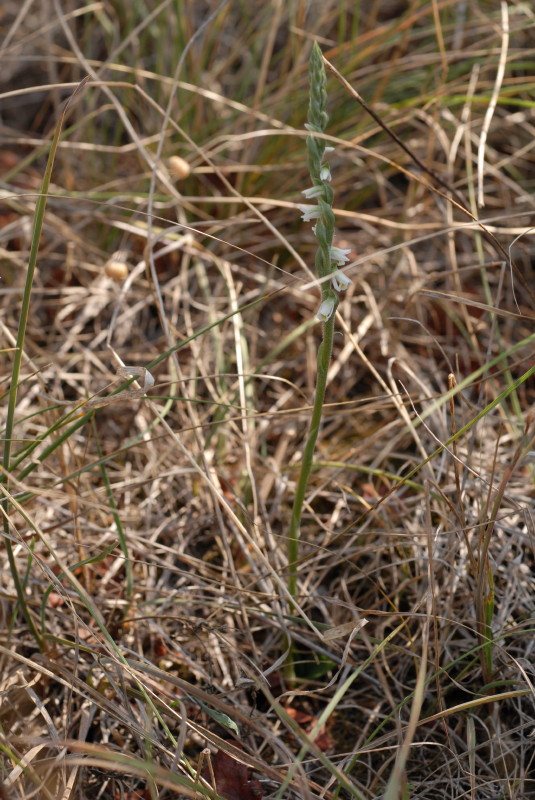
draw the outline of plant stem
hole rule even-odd
[[[84,79],[79,85],[66,103],[55,129],[48,159],[36,204],[31,244],[18,328],[16,347],[14,353],[5,430],[5,439],[3,459],[3,480],[9,488],[9,476],[11,469],[11,454],[15,423],[15,413],[17,405],[17,393],[22,363],[26,329],[29,315],[30,303],[39,247],[52,171],[65,115],[70,102],[85,84],[88,79]],[[19,576],[11,538],[10,524],[7,510],[9,506],[7,502],[3,520],[4,539],[10,569],[20,609],[38,645],[42,646],[41,638],[30,612],[26,599],[24,588]],[[4,496],[9,497],[7,489]]]
[[[307,440],[304,448],[301,466],[293,503],[289,533],[288,550],[289,573],[288,582],[288,590],[292,597],[296,597],[297,593],[298,563],[301,519],[307,486],[312,467],[315,447],[320,427],[327,385],[328,370],[332,351],[335,313],[323,324],[323,338],[318,351],[317,362],[317,376],[315,396]]]
[[[310,134],[307,138],[307,159],[312,185],[303,192],[306,198],[317,200],[317,205],[300,206],[304,221],[317,220],[313,228],[318,244],[315,260],[316,271],[319,279],[331,278],[320,282],[322,301],[316,316],[323,322],[323,334],[317,357],[317,376],[314,402],[298,480],[293,502],[288,538],[288,592],[293,600],[298,596],[298,566],[301,522],[307,487],[313,464],[314,453],[321,422],[333,343],[335,313],[339,302],[337,292],[344,291],[351,282],[338,268],[349,260],[345,255],[351,251],[333,247],[334,226],[333,191],[330,185],[331,176],[328,164],[324,163],[324,155],[332,149],[326,147],[324,139],[314,134],[323,134],[328,123],[326,77],[322,53],[315,42],[310,55],[309,68],[310,96],[306,127]],[[287,641],[288,652],[285,669],[286,681],[295,682],[295,661],[292,641],[289,635]]]

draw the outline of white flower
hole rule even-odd
[[[322,181],[331,181],[331,175],[330,168],[328,164],[326,164],[321,167],[320,172],[320,177]]]
[[[320,210],[318,206],[302,205],[297,208],[303,213],[302,220],[306,222],[316,219],[320,219]]]
[[[342,249],[331,245],[330,251],[330,255],[332,264],[338,266],[342,266],[350,260],[347,258],[347,254],[351,252],[351,249]]]
[[[316,314],[317,319],[322,322],[326,322],[332,315],[335,307],[336,297],[330,296],[322,302]]]
[[[335,148],[330,146],[326,146],[324,149],[324,153],[332,152],[336,149]]]
[[[323,191],[323,185],[315,185],[311,187],[302,191],[301,193],[304,194],[307,199],[315,198],[322,195]]]
[[[341,292],[346,290],[352,282],[348,276],[340,270],[336,270],[331,277],[332,286],[336,291]]]

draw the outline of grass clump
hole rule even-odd
[[[532,139],[533,79],[528,13],[522,4],[334,3],[244,3],[87,6],[55,2],[45,23],[8,1],[4,15],[0,289],[3,366],[3,539],[0,737],[2,793],[11,798],[215,797],[516,798],[533,797],[533,695],[533,391]],[[60,132],[64,103],[87,73],[92,79],[74,98]],[[316,212],[314,232],[297,218],[308,177],[305,217]],[[330,281],[349,251],[354,260]],[[316,325],[319,291],[324,324]]]

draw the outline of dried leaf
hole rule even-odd
[[[231,757],[220,749],[212,759],[212,766],[216,784],[215,789],[220,795],[228,800],[261,800],[263,793],[262,787],[258,779],[251,777],[251,770]],[[210,781],[210,771],[206,766],[202,771],[202,775],[206,780]]]
[[[298,709],[289,706],[286,710],[289,715],[308,733],[313,729],[318,719],[312,715]],[[317,734],[314,739],[314,743],[321,751],[325,752],[333,747],[333,740],[325,725],[324,724]]]

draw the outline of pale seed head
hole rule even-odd
[[[129,266],[127,262],[127,253],[124,251],[116,251],[105,264],[104,271],[107,276],[113,280],[118,281],[124,280],[129,275]]]
[[[188,162],[179,156],[174,155],[170,157],[168,161],[169,170],[173,177],[180,180],[187,178],[191,172],[191,168]]]

